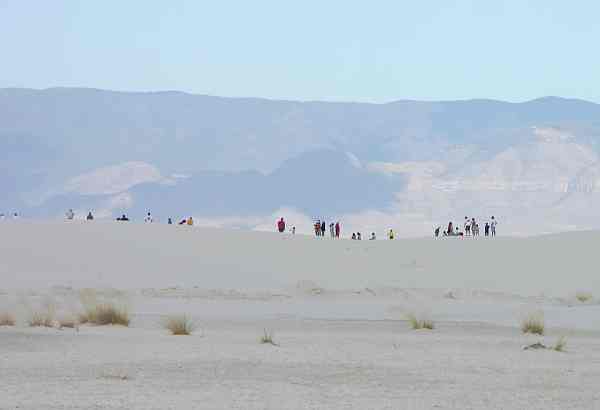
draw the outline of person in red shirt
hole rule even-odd
[[[283,218],[283,217],[281,217],[277,224],[279,233],[283,233],[285,230],[285,222]]]

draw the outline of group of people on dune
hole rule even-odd
[[[315,236],[321,238],[326,236],[327,224],[325,220],[318,219],[314,223],[314,230]],[[339,239],[341,235],[341,225],[339,221],[329,223],[329,236],[334,239]],[[277,222],[277,229],[280,234],[286,232],[286,222],[282,216]],[[362,240],[362,236],[361,232],[353,232],[350,238],[353,240]],[[388,233],[388,238],[392,241],[395,237],[395,233],[391,228]],[[375,232],[372,232],[369,240],[376,240],[377,238]],[[296,227],[292,226],[290,230],[292,234],[296,234]]]
[[[193,218],[191,216],[183,219],[177,225],[182,225],[193,226],[194,224]],[[73,220],[75,217],[75,213],[73,209],[69,209],[65,214],[66,220]],[[153,223],[154,219],[151,213],[152,212],[148,212],[144,218],[144,223]],[[116,221],[122,222],[126,222],[130,221],[129,217],[125,214],[120,215],[122,216],[116,218]],[[94,216],[92,212],[93,211],[89,211],[85,219],[88,221],[94,221]],[[173,221],[170,216],[167,220],[167,225],[172,225]]]
[[[465,216],[463,224],[463,230],[460,230],[459,226],[453,224],[453,222],[449,222],[446,230],[442,231],[442,236],[460,236],[458,237],[470,236],[474,237],[479,236],[480,231],[478,223],[474,217],[472,218]],[[484,236],[488,237],[489,236],[495,237],[496,235],[497,219],[492,215],[490,221],[486,221],[484,227]],[[434,232],[435,237],[440,237],[441,226],[438,226]]]

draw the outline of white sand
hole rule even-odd
[[[299,409],[432,409],[587,409],[600,408],[600,283],[594,250],[600,243],[600,232],[574,233],[523,239],[499,238],[492,240],[424,239],[368,242],[337,241],[254,232],[236,232],[172,226],[121,225],[114,223],[18,223],[0,224],[0,309],[16,313],[19,326],[0,328],[0,409],[108,408]],[[26,310],[52,302],[61,314],[79,311],[78,288],[95,287],[101,296],[127,299],[134,317],[130,328],[82,326],[79,331],[25,327]],[[167,314],[188,313],[202,327],[193,336],[169,336],[158,324]],[[533,311],[544,311],[548,331],[545,336],[522,335],[518,329],[520,318]],[[436,321],[434,331],[412,331],[402,317],[409,311]],[[553,345],[560,336],[566,336],[567,352],[522,350],[523,346],[538,341]],[[274,330],[279,347],[258,344],[263,328]],[[583,304],[573,297],[578,289],[592,293],[593,299]]]

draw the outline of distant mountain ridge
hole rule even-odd
[[[165,211],[171,207],[209,217],[270,213],[282,206],[294,207],[308,215],[371,215],[366,219],[374,226],[387,218],[392,223],[415,224],[414,230],[428,232],[430,225],[464,214],[485,216],[493,211],[515,222],[531,209],[539,216],[516,224],[515,232],[542,232],[573,228],[574,219],[600,225],[592,211],[600,185],[598,156],[600,149],[600,105],[582,100],[547,97],[520,103],[485,100],[431,102],[397,101],[384,104],[282,101],[253,98],[224,98],[169,91],[141,93],[72,88],[35,89],[0,89],[0,186],[5,194],[0,199],[0,212],[16,209],[33,216],[57,216],[67,206],[108,210],[108,214],[128,211],[138,213],[147,208]],[[569,203],[575,203],[579,218],[569,216]],[[552,214],[552,226],[544,228],[548,211]],[[373,212],[381,216],[374,222]]]

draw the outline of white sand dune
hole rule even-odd
[[[226,289],[279,289],[295,285],[300,281],[312,281],[327,289],[358,289],[369,287],[476,289],[527,295],[565,296],[581,289],[600,294],[600,278],[596,251],[600,245],[600,232],[577,232],[527,238],[465,239],[412,239],[389,241],[320,240],[308,236],[181,227],[177,226],[106,223],[7,223],[0,225],[0,282],[2,287],[16,288],[59,285],[79,287],[86,286],[109,286],[119,288],[134,288],[175,286]]]
[[[0,223],[0,313],[7,310],[17,316],[17,327],[0,327],[0,408],[50,409],[55,408],[150,409],[179,408],[226,409],[483,409],[590,409],[600,407],[600,396],[596,387],[600,381],[600,283],[594,250],[600,242],[600,232],[582,232],[527,238],[355,241],[174,226],[107,223],[16,223]],[[27,311],[51,303],[58,312],[77,314],[79,289],[91,286],[102,297],[126,300],[132,311],[131,328],[83,325],[79,331],[26,327]],[[169,336],[159,323],[169,314],[187,313],[202,328],[190,337]],[[534,311],[544,311],[548,334],[541,336],[522,335],[518,329],[521,317]],[[436,330],[413,332],[403,320],[408,311],[435,320]],[[567,352],[522,350],[522,346],[539,341],[551,346],[561,336],[567,336]],[[274,330],[279,347],[257,343],[264,328]],[[591,293],[592,299],[582,303],[574,297],[578,289]]]

